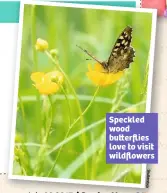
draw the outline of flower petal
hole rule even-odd
[[[42,72],[35,72],[31,74],[31,80],[35,82],[36,83],[37,83],[41,82],[44,75],[44,73]]]
[[[90,80],[93,80],[91,81],[95,83],[93,84],[100,85],[101,86],[105,84],[106,78],[103,73],[98,72],[94,71],[90,71],[92,72],[87,72],[87,75]]]
[[[38,38],[36,42],[36,45],[35,46],[36,50],[40,51],[44,51],[48,49],[48,42],[47,41],[40,38]]]
[[[51,71],[53,72],[46,73],[46,74],[42,72],[36,72],[31,74],[31,79],[36,83],[34,84],[33,84],[39,92],[41,94],[47,95],[55,93],[59,90],[59,86],[61,85],[58,85],[63,83],[63,76],[61,72],[57,71]]]
[[[120,79],[123,74],[123,71],[121,71],[117,73],[105,73],[103,72],[104,70],[101,64],[97,63],[96,63],[92,71],[92,67],[91,69],[90,65],[88,65],[88,69],[89,71],[87,73],[88,78],[92,81],[95,85],[104,86],[112,84],[118,80]]]
[[[59,87],[56,83],[50,82],[48,85],[48,82],[43,82],[45,83],[36,84],[35,86],[38,90],[40,93],[41,94],[47,95],[55,93],[58,91]]]
[[[94,67],[94,70],[100,72],[102,72],[104,70],[101,64],[97,63],[96,63]]]
[[[111,84],[115,82],[121,78],[123,76],[124,72],[122,71],[115,73],[111,73],[107,76],[109,76],[108,83]]]
[[[90,64],[88,64],[88,70],[91,71],[92,71],[92,68]]]

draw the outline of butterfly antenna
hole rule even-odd
[[[93,56],[85,49],[84,49],[81,47],[77,45],[75,45],[88,55],[96,61],[101,64],[103,63],[101,62]]]

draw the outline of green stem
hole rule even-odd
[[[57,63],[48,51],[45,51],[46,54],[56,66],[58,68],[65,78],[71,90],[72,91],[75,98],[77,107],[79,112],[81,123],[81,128],[84,128],[84,120],[82,115],[82,111],[79,100],[78,99],[77,95],[74,88],[65,72],[64,72],[58,63],[58,61]],[[87,148],[87,144],[86,137],[85,133],[83,133],[82,138],[83,144],[83,146],[84,152]],[[87,179],[88,174],[87,167],[88,169],[87,162],[86,160],[85,164],[84,169],[85,167],[85,178]]]
[[[51,107],[51,112],[50,116],[51,118],[51,122],[49,126],[47,126],[46,131],[46,138],[44,142],[44,145],[48,144],[47,143],[49,134],[50,134],[51,125],[53,118],[53,105],[51,96],[48,95],[48,98],[51,106],[50,109]],[[47,146],[45,146],[45,147],[46,147]]]
[[[38,64],[36,51],[35,47],[36,39],[36,22],[35,7],[36,9],[35,5],[32,5],[32,33],[31,31],[32,39],[32,43],[33,57],[34,67],[34,71],[37,71],[38,69]]]
[[[18,93],[19,101],[20,105],[23,119],[23,125],[25,129],[24,136],[24,141],[27,141],[27,128],[26,123],[25,114],[23,102],[21,97]]]
[[[96,163],[95,165],[96,161],[96,152],[95,155],[92,155],[91,168],[91,174],[90,177],[92,181],[95,177],[96,171]],[[91,136],[92,150],[92,152],[95,148],[93,141],[95,140],[94,133],[93,129],[91,132]]]
[[[103,156],[104,147],[105,149],[105,144],[106,138],[105,140],[105,135],[103,135],[103,137],[101,139],[101,143],[102,145],[98,152],[94,155],[93,154],[92,161],[92,166],[91,179],[94,180],[95,180],[95,178],[99,164],[100,160],[105,158]],[[94,145],[93,148],[96,148]]]
[[[18,161],[18,162],[20,166],[21,172],[21,173],[23,176],[27,176],[26,170],[24,168],[20,159],[20,157]]]
[[[47,143],[50,132],[52,120],[53,108],[53,106],[51,96],[48,96],[48,97],[50,104],[50,108],[46,110],[48,111],[44,113],[46,114],[44,115],[46,119],[45,122],[45,129],[44,136],[42,136],[42,145],[39,150],[38,152],[37,161],[37,162],[34,174],[35,176],[39,176],[40,169],[42,164],[43,164],[46,151],[47,147]],[[45,96],[43,103],[46,103],[45,99],[46,100],[47,100],[47,96]],[[50,119],[48,124],[47,120],[48,121],[48,116]],[[50,112],[52,113],[48,114],[50,110]]]
[[[118,107],[119,107],[122,100],[127,93],[123,93],[120,97],[116,102],[116,103],[112,108],[110,112],[115,112]]]
[[[144,79],[143,84],[144,85],[142,90],[141,93],[141,100],[145,100],[147,95],[147,87],[148,79],[149,65],[149,56],[148,58],[146,68]]]
[[[111,112],[115,112],[120,105],[120,104],[122,101],[124,97],[127,93],[127,91],[126,90],[122,92],[123,88],[122,87],[122,83],[119,83],[117,86],[115,94],[115,98],[114,96],[115,100],[115,102],[114,102],[110,111]]]
[[[95,98],[99,90],[100,86],[98,86],[90,102],[86,108],[78,118],[74,121],[70,127],[71,130],[75,124],[81,119],[81,115],[82,117],[88,110],[94,101]]]
[[[86,113],[93,103],[96,96],[98,92],[100,87],[98,86],[92,98],[92,99],[86,108],[83,112],[82,115],[77,118],[76,121],[74,121],[72,125],[71,124],[71,128],[70,126],[65,136],[64,140],[66,140],[66,139],[68,136],[71,130],[76,123],[80,120],[81,116],[82,116]],[[59,149],[58,153],[53,165],[48,174],[48,178],[50,176],[56,165],[58,159],[60,155],[62,149],[64,145],[62,145]],[[85,158],[86,160],[86,157]]]
[[[72,118],[71,113],[70,103],[66,92],[63,86],[62,85],[58,85],[62,88],[61,89],[63,92],[65,96],[67,102],[69,114],[69,128],[71,125],[71,116]]]
[[[120,111],[116,111],[116,113],[120,112],[118,113],[124,113],[128,112],[129,109],[134,108],[135,108],[141,105],[145,105],[146,102],[144,101],[142,101],[138,103],[124,109]]]
[[[35,15],[36,10],[36,6],[34,5],[32,5],[31,14],[32,24],[31,29],[32,29],[31,33],[32,39],[31,39],[33,55],[33,64],[34,62],[33,70],[36,71],[38,70],[38,60],[36,51],[35,47],[36,39],[36,13]],[[36,97],[37,101],[36,106],[36,117],[38,117],[38,119],[36,119],[36,126],[39,131],[41,130],[41,119],[39,111],[40,113],[40,96],[39,92],[36,91]]]
[[[48,51],[45,51],[46,54],[52,61],[61,72],[65,78],[67,82],[70,87],[70,89],[71,89],[76,100],[76,102],[78,109],[80,115],[82,115],[82,112],[80,104],[76,93],[75,90],[72,85],[68,77],[65,73],[60,66],[54,59]],[[84,126],[84,121],[82,116],[81,120],[81,124],[83,128]]]
[[[26,118],[25,114],[24,105],[22,100],[22,96],[21,98],[20,94],[18,94],[20,107],[21,109],[23,120],[23,128],[25,129],[24,132],[24,143],[22,140],[23,149],[29,159],[27,159],[28,165],[30,169],[31,167],[30,160],[30,156],[26,146],[23,145],[27,142],[28,131],[27,128],[26,120],[25,116]]]

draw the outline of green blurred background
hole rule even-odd
[[[27,170],[26,175],[33,175],[35,165],[38,155],[41,142],[41,134],[40,119],[42,100],[39,105],[36,99],[37,92],[30,78],[31,73],[35,71],[48,72],[54,69],[54,65],[44,53],[38,52],[33,53],[36,38],[41,38],[47,40],[49,44],[49,49],[57,49],[59,61],[62,68],[68,76],[73,85],[81,103],[82,111],[86,108],[96,88],[86,75],[88,63],[94,65],[94,61],[87,61],[88,56],[75,46],[77,44],[86,49],[101,60],[106,60],[108,57],[116,40],[124,28],[129,24],[133,29],[133,34],[132,45],[136,52],[135,60],[127,71],[125,76],[115,83],[109,86],[100,89],[95,101],[84,117],[85,126],[89,126],[104,118],[107,112],[145,112],[148,69],[148,59],[150,47],[152,17],[151,13],[120,11],[115,11],[88,9],[59,7],[25,5],[24,10],[20,71],[19,86],[19,97],[22,102],[18,104],[16,129],[18,134],[22,137],[21,141],[25,144],[24,154],[26,152],[27,160],[25,164]],[[114,164],[110,165],[106,164],[105,147],[105,139],[103,136],[105,129],[104,121],[103,123],[93,127],[89,132],[85,132],[88,149],[97,139],[101,139],[97,149],[87,161],[87,167],[88,175],[85,177],[85,171],[84,160],[80,156],[83,151],[82,138],[78,137],[72,140],[64,146],[55,168],[50,177],[60,177],[76,179],[88,179],[106,181],[113,181],[131,183],[141,183],[141,165],[118,165]],[[61,91],[55,95],[53,107],[54,114],[52,122],[52,132],[48,138],[49,151],[63,140],[68,128],[68,113],[66,101],[63,97],[63,93]],[[53,166],[57,151],[53,151],[50,155],[46,156],[39,170],[38,176],[42,176],[47,177],[48,170]],[[73,120],[79,116],[76,106],[75,100],[72,98],[70,102]],[[13,174],[17,174],[21,175],[20,167],[18,162],[14,162]],[[72,130],[70,136],[82,129],[79,122]],[[66,91],[71,94],[66,84],[65,86]],[[35,59],[37,66],[33,63]]]

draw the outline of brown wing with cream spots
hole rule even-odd
[[[107,67],[109,72],[113,72],[116,73],[116,72],[124,70],[125,68],[129,68],[129,64],[134,61],[133,60],[133,59],[135,56],[135,52],[133,48],[131,47],[130,46],[132,39],[132,28],[129,26],[127,26],[120,35],[115,44],[113,48],[110,56],[107,63]]]

